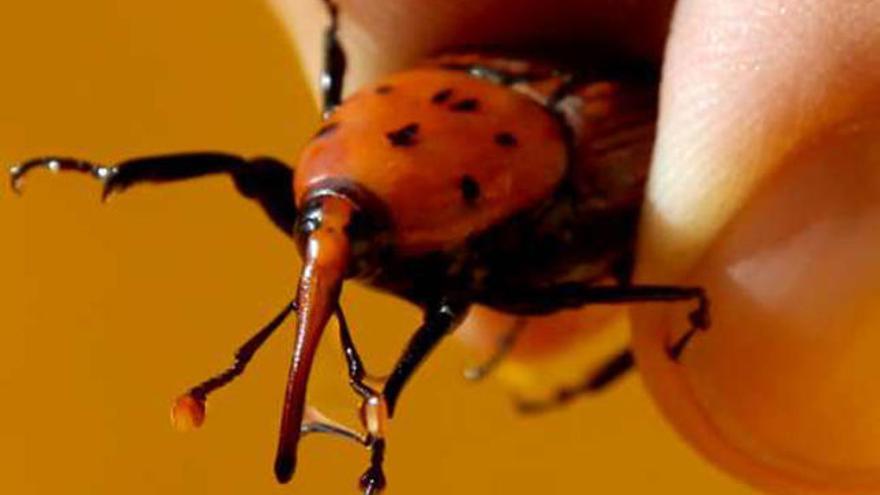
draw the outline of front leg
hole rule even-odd
[[[337,316],[340,326],[340,337],[348,366],[351,387],[364,399],[361,406],[361,419],[367,432],[363,442],[371,451],[370,465],[360,478],[360,485],[366,495],[373,495],[383,490],[386,483],[383,467],[386,447],[385,430],[385,421],[390,418],[403,387],[411,376],[444,336],[448,335],[465,313],[467,307],[445,302],[429,306],[425,313],[424,322],[411,339],[395,365],[380,394],[364,382],[366,375],[361,358],[354,345],[342,312],[337,309]]]
[[[360,485],[366,495],[373,495],[383,490],[386,484],[383,468],[386,448],[386,421],[390,418],[403,387],[412,375],[444,336],[448,335],[466,313],[467,306],[441,302],[426,309],[423,323],[408,343],[380,393],[364,382],[367,375],[361,358],[353,342],[345,317],[337,306],[336,314],[339,325],[340,338],[349,373],[350,385],[362,398],[360,417],[367,434],[362,436],[346,428],[340,428],[324,419],[307,425],[307,432],[317,431],[337,434],[353,439],[369,448],[371,455],[370,465],[360,478]]]
[[[382,394],[386,401],[389,417],[393,416],[397,400],[404,386],[412,375],[440,341],[454,329],[466,313],[468,305],[460,305],[444,301],[438,304],[429,306],[426,310],[423,324],[412,337],[395,365],[393,370],[384,386]]]
[[[273,222],[288,235],[292,235],[296,214],[293,192],[293,169],[273,158],[258,158],[250,160],[230,154],[211,152],[202,152],[152,156],[132,159],[110,166],[104,166],[73,158],[57,157],[47,157],[30,160],[11,168],[10,172],[12,189],[19,193],[25,176],[34,169],[47,168],[53,171],[72,171],[90,175],[104,184],[103,198],[122,192],[132,186],[143,183],[168,183],[210,175],[225,174],[232,178],[239,193],[248,198],[257,201]]]
[[[209,395],[215,391],[227,385],[243,374],[255,354],[266,342],[297,307],[297,302],[294,298],[268,323],[238,348],[234,355],[234,362],[230,367],[193,387],[186,393],[176,400],[172,409],[172,420],[175,426],[181,429],[200,426],[204,420],[206,409],[206,402]]]

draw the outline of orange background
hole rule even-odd
[[[76,176],[55,177],[42,173],[31,176],[23,199],[0,187],[0,259],[5,261],[0,289],[0,330],[4,347],[0,364],[0,493],[128,494],[219,493],[350,493],[368,458],[362,450],[331,438],[307,438],[301,447],[301,464],[292,486],[277,486],[271,472],[281,398],[292,339],[291,331],[277,336],[257,357],[246,377],[211,400],[208,421],[202,431],[183,435],[172,430],[167,417],[170,400],[191,385],[228,365],[235,347],[279,309],[293,291],[298,269],[294,248],[254,206],[236,197],[226,179],[212,179],[167,187],[136,189],[101,207],[98,185]],[[34,155],[61,153],[108,162],[135,155],[195,149],[219,149],[246,154],[273,154],[291,162],[317,122],[317,113],[285,35],[262,1],[56,1],[48,2],[5,2],[0,11],[0,162],[9,163]],[[463,381],[460,371],[471,360],[461,345],[446,343],[411,383],[392,426],[387,467],[391,493],[752,493],[698,458],[663,422],[634,376],[603,396],[542,417],[521,417],[514,413],[506,390],[496,381],[473,385]],[[345,305],[363,354],[374,369],[386,369],[419,319],[416,311],[401,302],[354,287],[346,290]],[[329,413],[349,418],[352,407],[335,338],[328,333],[311,384],[311,397]]]

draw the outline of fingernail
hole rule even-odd
[[[818,135],[789,156],[761,186],[715,242],[686,282],[705,286],[712,302],[712,328],[694,338],[677,366],[662,357],[662,342],[686,329],[685,308],[639,315],[634,339],[647,384],[675,426],[707,456],[755,484],[778,491],[856,493],[880,489],[880,289],[880,120],[845,123]]]

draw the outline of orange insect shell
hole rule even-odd
[[[307,193],[329,177],[351,181],[376,195],[388,208],[395,234],[393,241],[399,250],[411,253],[443,249],[506,218],[513,212],[527,208],[549,197],[557,186],[566,168],[566,151],[559,126],[546,111],[525,96],[459,72],[422,68],[395,74],[356,93],[334,112],[324,127],[303,152],[295,177],[295,195],[300,206]],[[474,181],[478,196],[472,205],[462,201],[462,181]],[[516,145],[504,147],[495,143],[496,135],[506,131],[516,136]],[[475,101],[473,108],[456,111],[456,105],[469,100]],[[392,135],[396,130],[404,133],[401,144],[394,145]],[[438,94],[452,88],[446,98],[435,98]]]

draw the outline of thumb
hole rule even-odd
[[[665,310],[638,314],[633,342],[648,386],[677,428],[707,456],[750,482],[777,492],[818,493],[880,493],[880,384],[880,308],[875,303],[880,291],[880,139],[880,2],[766,1],[682,0],[676,8],[664,72],[659,133],[642,227],[640,279],[652,282],[679,282],[706,286],[712,303],[712,328],[692,341],[679,366],[668,361],[662,346],[685,328],[687,320],[680,313]]]

